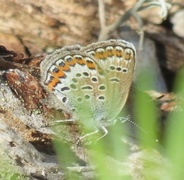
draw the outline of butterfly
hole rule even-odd
[[[127,99],[132,82],[135,67],[136,57],[136,51],[133,44],[124,40],[118,39],[112,39],[110,40],[93,43],[83,47],[79,45],[69,46],[56,50],[51,54],[46,56],[46,57],[41,63],[41,83],[46,90],[55,96],[58,101],[57,108],[65,111],[72,116],[72,120],[81,122],[83,124],[87,127],[98,131],[103,130],[105,136],[108,132],[105,127],[115,123],[116,122],[116,118],[124,106]]]

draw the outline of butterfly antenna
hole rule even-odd
[[[140,126],[138,124],[131,120],[131,116],[129,115],[125,116],[127,117],[121,117],[120,119],[123,124],[124,122],[128,121],[133,124],[133,125],[139,129],[143,132],[147,134],[147,131],[146,131]]]

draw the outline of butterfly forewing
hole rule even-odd
[[[104,78],[105,78],[103,70],[89,54],[76,50],[66,51],[61,49],[56,51],[45,59],[41,64],[41,67],[47,66],[47,73],[41,69],[42,83],[46,89],[48,89],[55,94],[57,98],[61,101],[61,108],[70,113],[76,118],[87,121],[92,121],[96,118],[96,114],[99,110],[102,117],[103,108],[103,104],[102,106],[104,100],[98,90],[99,86],[103,84]],[[96,102],[99,100],[98,105]]]

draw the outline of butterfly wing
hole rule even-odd
[[[103,106],[105,97],[102,95],[105,93],[99,93],[99,89],[103,89],[103,84],[105,76],[103,70],[94,59],[94,58],[85,52],[81,52],[79,47],[71,47],[73,46],[57,50],[52,54],[47,56],[45,60],[41,64],[41,69],[42,85],[51,92],[60,100],[62,109],[71,114],[77,119],[83,120],[86,124],[96,124],[93,126],[98,126],[98,120],[94,123],[94,119],[96,120],[98,116],[105,116],[105,112]],[[98,104],[95,102],[98,101]]]
[[[94,57],[97,63],[102,67],[105,72],[105,85],[106,91],[103,93],[105,93],[106,101],[104,106],[105,110],[107,113],[107,121],[110,121],[114,119],[119,113],[123,107],[127,99],[132,81],[135,64],[136,53],[135,48],[132,44],[123,40],[107,40],[109,41],[105,41],[94,43],[83,48],[80,50],[89,54],[93,57]]]
[[[46,58],[41,64],[41,69],[42,85],[56,96],[60,100],[61,108],[72,115],[78,120],[82,120],[86,124],[90,126],[101,127],[109,124],[108,121],[112,121],[119,113],[126,101],[132,80],[135,62],[135,49],[132,44],[122,40],[110,40],[101,42],[94,43],[83,48],[79,46],[70,46],[57,50]]]

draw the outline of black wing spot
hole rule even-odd
[[[110,66],[110,70],[115,70],[115,67],[114,66]]]
[[[99,96],[98,99],[104,101],[105,99],[105,97],[103,96]]]
[[[59,70],[56,66],[53,70],[54,73],[58,73],[59,71]]]
[[[75,83],[77,83],[78,82],[76,78],[74,78],[71,80]]]
[[[121,81],[117,78],[111,78],[110,81],[113,82],[119,83]]]
[[[73,89],[77,89],[77,86],[74,84],[70,84],[70,87]]]
[[[128,69],[127,68],[123,68],[122,71],[123,73],[127,73],[128,71]]]
[[[89,77],[89,73],[87,72],[83,72],[83,74],[85,77]]]
[[[85,95],[85,99],[88,99],[86,100],[90,99],[90,96],[89,95]]]
[[[62,60],[58,65],[62,67],[66,66],[65,65],[65,64]]]
[[[77,100],[78,102],[82,102],[82,98],[80,97],[78,97]]]
[[[98,82],[98,81],[97,77],[93,77],[90,79],[94,82]]]
[[[81,77],[81,73],[77,73],[76,75],[77,77]]]
[[[85,90],[91,90],[94,89],[90,86],[84,86],[80,89]]]
[[[64,103],[67,101],[67,97],[63,97],[62,100],[63,104]]]
[[[62,90],[60,91],[67,91],[71,89],[68,87],[64,87],[60,89]]]
[[[105,85],[100,85],[99,88],[99,90],[105,90],[106,89]]]
[[[121,70],[122,72],[122,68],[121,67],[117,67],[116,70],[120,72]]]

